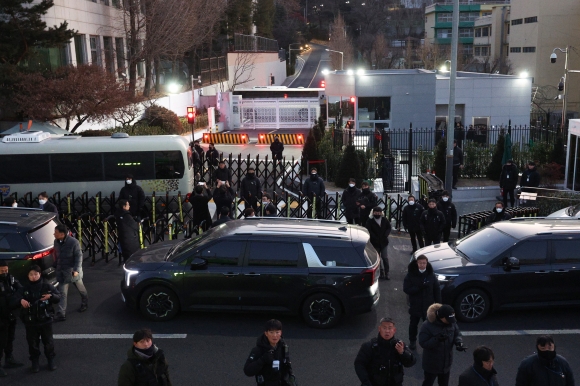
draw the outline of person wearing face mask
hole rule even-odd
[[[409,331],[410,349],[415,350],[418,331],[418,326],[421,318],[424,322],[427,318],[427,311],[430,306],[435,303],[441,303],[441,293],[438,280],[433,272],[433,268],[425,255],[420,255],[408,265],[408,272],[404,280],[403,286],[403,290],[408,297],[408,301],[410,318]]]
[[[435,199],[429,199],[428,204],[428,209],[422,212],[420,220],[422,232],[425,238],[425,247],[434,244],[439,244],[441,240],[441,235],[445,225],[445,215],[437,209],[437,204]]]
[[[243,178],[240,185],[241,189],[240,191],[241,197],[245,202],[246,208],[251,206],[254,209],[255,213],[259,213],[258,210],[258,199],[261,199],[262,193],[260,180],[256,177],[254,168],[250,167],[247,171],[246,177]]]
[[[552,335],[542,335],[536,338],[536,354],[533,354],[522,360],[518,368],[515,385],[518,386],[575,386],[574,377],[570,366],[566,359],[556,353],[554,341]]]
[[[16,301],[21,307],[20,316],[25,326],[26,332],[26,337],[29,347],[30,360],[32,361],[31,372],[36,373],[40,371],[39,359],[41,354],[39,346],[41,339],[44,346],[44,353],[48,360],[48,369],[53,371],[57,368],[54,362],[55,353],[54,349],[53,330],[52,326],[54,313],[53,305],[60,303],[60,293],[56,288],[41,277],[41,268],[36,265],[32,265],[29,271],[27,280],[24,281],[16,296]]]
[[[420,248],[424,248],[423,234],[422,236],[420,221],[420,217],[424,210],[423,206],[418,203],[413,195],[409,195],[407,199],[408,205],[403,208],[402,215],[402,220],[404,228],[408,231],[411,239],[412,247],[412,255],[417,249],[417,240]]]
[[[13,343],[15,338],[16,320],[14,309],[15,296],[22,286],[13,276],[9,274],[9,269],[6,261],[0,259],[0,377],[8,375],[1,366],[2,356],[5,355],[5,368],[16,368],[24,365],[16,361],[13,356]]]
[[[139,225],[130,214],[130,203],[124,199],[119,199],[117,202],[117,207],[118,209],[115,215],[119,242],[122,250],[123,261],[126,262],[132,254],[140,249],[139,229]]]
[[[220,208],[219,213],[219,218],[212,224],[212,228],[216,227],[224,223],[232,220],[230,217],[230,209],[226,206],[224,206]]]
[[[283,157],[284,146],[283,142],[280,141],[278,136],[276,135],[273,142],[271,143],[270,148],[272,155],[272,159],[275,163],[278,162],[282,161]]]
[[[130,211],[131,215],[135,218],[140,217],[145,203],[145,195],[143,189],[139,186],[138,186],[136,181],[131,174],[128,174],[125,179],[125,185],[120,191],[119,195],[119,199],[123,199],[127,200],[130,204]]]
[[[120,369],[118,377],[118,386],[140,386],[144,385],[151,386],[172,386],[169,374],[169,366],[164,354],[163,350],[159,349],[152,341],[153,335],[150,329],[140,329],[133,334],[133,346],[128,350],[127,359],[123,364]]]
[[[232,178],[231,171],[228,167],[227,169],[225,160],[220,160],[218,164],[218,168],[213,172],[213,177],[217,188],[219,188],[223,185],[227,183],[229,188],[232,184]]]
[[[497,201],[494,208],[491,213],[486,219],[486,224],[490,224],[495,222],[508,220],[512,218],[512,216],[505,211],[504,212],[503,204],[501,201]]]
[[[227,207],[229,211],[229,215],[233,220],[232,213],[233,203],[235,196],[235,192],[231,187],[229,181],[224,181],[218,188],[214,189],[213,194],[213,199],[216,206],[216,213],[220,207]]]
[[[390,280],[389,271],[389,264],[387,252],[389,242],[388,237],[390,235],[392,228],[389,220],[382,216],[383,212],[382,208],[378,206],[373,208],[373,217],[368,219],[366,222],[366,227],[370,235],[370,242],[373,246],[381,258],[380,277],[386,280]]]
[[[450,234],[451,228],[455,229],[457,221],[457,212],[455,206],[451,201],[449,191],[443,190],[441,200],[437,204],[437,208],[440,212],[444,214],[445,218],[445,225],[443,228],[442,234],[443,242],[448,242]]]
[[[208,204],[212,198],[212,194],[205,183],[200,183],[200,185],[195,186],[194,192],[190,196],[189,200],[192,206],[193,215],[192,218],[192,222],[194,226],[201,226],[204,231],[212,227],[212,218],[210,213]]]
[[[261,206],[260,207],[261,213],[261,217],[277,217],[277,215],[276,206],[272,203],[272,199],[270,194],[266,193],[263,193],[262,198]]]
[[[212,166],[214,167],[218,166],[219,154],[213,143],[209,143],[209,147],[207,152],[206,153],[206,158],[208,162],[208,166]]]
[[[48,201],[48,196],[46,192],[41,192],[38,196],[38,200],[40,209],[46,212],[49,212],[56,213],[58,217],[58,210],[56,206]]]
[[[497,372],[494,368],[494,354],[492,350],[485,346],[479,346],[473,351],[474,364],[463,372],[459,377],[459,382],[458,386],[499,386],[497,379]]]
[[[376,194],[371,191],[368,182],[363,181],[361,185],[361,193],[357,200],[357,204],[360,209],[360,219],[361,225],[365,225],[370,216],[372,209],[377,206],[378,198]]]
[[[321,218],[322,211],[322,207],[324,203],[324,198],[326,193],[323,179],[318,176],[316,168],[312,168],[310,172],[310,177],[306,179],[303,185],[303,195],[310,199],[311,205],[308,206],[307,215],[308,218],[313,218],[312,210],[312,206],[315,205],[316,211],[316,218]],[[316,197],[316,202],[313,201],[314,197]]]
[[[349,178],[349,187],[345,189],[341,197],[341,201],[344,208],[344,214],[347,220],[347,224],[355,224],[360,225],[360,205],[357,205],[357,201],[362,191],[356,188],[356,180],[353,178]]]

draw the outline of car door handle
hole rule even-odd
[[[224,276],[229,276],[227,277],[234,276],[238,276],[239,274],[240,273],[229,272],[227,273],[223,273]]]
[[[251,272],[253,273],[243,274],[246,276],[260,276],[260,274],[256,273]]]
[[[545,274],[550,273],[550,271],[546,271],[542,270],[541,271],[537,271],[534,273],[539,274]]]
[[[566,269],[567,270],[563,269],[560,269],[553,272],[560,273],[566,273],[570,271]]]

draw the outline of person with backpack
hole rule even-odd
[[[128,350],[127,359],[121,367],[118,377],[118,386],[171,386],[172,384],[169,375],[169,367],[163,351],[153,344],[153,336],[150,329],[140,329],[133,334],[133,346]]]

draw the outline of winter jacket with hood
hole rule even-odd
[[[134,346],[128,350],[127,359],[121,367],[118,377],[118,386],[171,386],[167,361],[162,350],[157,348],[154,354],[149,358],[142,357],[135,353]]]
[[[214,148],[209,148],[206,153],[206,157],[208,164],[209,165],[214,166],[218,166],[220,153]]]
[[[311,176],[306,179],[303,184],[303,191],[304,195],[311,199],[316,195],[319,202],[323,199],[326,192],[325,187],[324,180],[317,175],[316,175],[315,179]]]
[[[387,247],[389,242],[388,237],[391,233],[392,227],[389,220],[381,216],[381,225],[378,224],[374,217],[367,219],[365,226],[368,231],[370,235],[370,242],[379,254],[383,248]]]
[[[254,376],[258,378],[259,376],[263,377],[263,386],[284,386],[288,385],[288,379],[292,373],[292,369],[288,353],[288,347],[281,338],[275,349],[271,346],[266,336],[263,334],[257,338],[256,347],[253,348],[244,366],[244,372],[246,376],[250,377]],[[275,359],[279,361],[279,371],[273,368],[272,363]]]
[[[433,374],[443,374],[449,372],[453,361],[453,351],[456,345],[462,343],[462,335],[456,323],[447,324],[438,319],[435,312],[443,305],[436,302],[427,309],[427,320],[422,324],[419,334],[419,345],[424,349],[422,361],[423,370],[428,373]]]
[[[449,227],[455,228],[457,223],[457,212],[455,206],[450,199],[446,202],[441,199],[437,204],[437,209],[444,214],[445,218],[446,226],[451,226]]]
[[[119,199],[124,199],[128,201],[130,205],[130,212],[133,217],[137,217],[141,215],[140,213],[144,206],[145,202],[145,195],[143,189],[137,185],[137,181],[132,177],[132,183],[128,185],[125,181],[125,186],[121,189],[119,195]]]
[[[116,220],[119,242],[124,256],[129,257],[139,249],[140,249],[139,232],[139,226],[138,224],[131,215],[129,211],[124,210],[122,211],[118,211],[116,215]]]
[[[415,205],[408,205],[403,208],[402,215],[402,220],[404,228],[410,231],[415,232],[421,230],[420,219],[421,215],[424,210],[423,206],[422,206],[415,201]]]
[[[213,179],[217,184],[217,180],[219,180],[223,182],[229,182],[231,186],[232,184],[232,179],[231,170],[227,167],[222,168],[218,167],[213,173]]]
[[[458,386],[499,386],[497,379],[497,372],[494,368],[490,371],[483,369],[483,367],[476,365],[474,365],[464,371],[459,377],[459,381]]]
[[[345,217],[349,220],[355,219],[360,217],[360,206],[356,204],[361,192],[357,187],[349,187],[345,189],[341,197],[342,204],[344,208]]]
[[[234,213],[232,210],[235,193],[231,187],[229,188],[222,189],[223,185],[221,187],[215,189],[213,193],[213,199],[216,206],[216,212],[220,214],[220,209],[225,206],[230,209],[230,214]]]
[[[431,239],[435,239],[439,238],[444,228],[445,224],[445,215],[440,211],[436,208],[427,208],[421,215],[420,222],[422,231],[425,236]]]
[[[399,354],[395,347],[398,341],[395,336],[388,341],[382,338],[380,335],[362,344],[354,363],[356,373],[363,386],[385,386],[383,385],[396,386],[403,385],[404,367],[411,367],[416,363],[416,359],[410,349],[405,347],[403,354]]]
[[[523,189],[524,187],[533,188],[540,186],[540,175],[537,170],[535,166],[532,169],[526,168],[522,173],[520,180],[520,185]],[[529,189],[526,191],[533,191],[533,189]]]
[[[284,145],[282,142],[276,139],[275,141],[271,143],[270,148],[270,149],[272,153],[272,159],[277,160],[282,160],[283,157]]]
[[[361,189],[361,193],[356,201],[359,203],[361,221],[363,225],[365,224],[367,219],[368,219],[373,208],[377,206],[378,199],[377,195],[370,190],[370,188]],[[363,205],[366,208],[362,208]]]
[[[500,175],[500,187],[507,190],[511,190],[516,188],[518,181],[518,170],[516,166],[512,164],[506,164],[502,167],[502,171]]]
[[[261,199],[262,194],[261,187],[261,182],[259,178],[255,174],[251,177],[247,176],[241,180],[241,188],[240,192],[242,199],[253,201],[251,200]]]
[[[569,364],[565,358],[559,355],[551,360],[540,358],[536,353],[524,359],[520,364],[517,372],[515,386],[574,386],[575,383],[573,374]]]
[[[20,304],[23,299],[29,302],[31,306],[28,308],[20,308],[20,316],[24,324],[30,326],[38,326],[53,322],[54,310],[53,305],[60,303],[61,294],[54,286],[46,281],[42,277],[38,281],[32,282],[27,279],[24,280],[21,287],[16,294],[14,298],[14,305]],[[40,300],[46,293],[51,295],[48,300],[42,301]]]
[[[404,280],[403,287],[403,291],[408,295],[409,309],[409,314],[414,316],[426,318],[427,311],[430,306],[435,303],[441,303],[441,293],[438,280],[433,272],[433,269],[430,263],[427,263],[426,271],[422,273],[419,270],[417,261],[413,260],[408,266],[408,272]]]
[[[500,213],[497,212],[497,208],[493,208],[492,212],[486,219],[486,224],[490,224],[492,223],[501,221],[508,220],[512,218],[513,217],[504,210]]]
[[[212,198],[211,192],[209,190],[205,189],[201,194],[193,193],[190,196],[189,200],[192,206],[193,214],[193,225],[200,225],[204,221],[206,221],[205,228],[206,229],[210,228],[212,223],[211,215],[209,211],[208,203]]]

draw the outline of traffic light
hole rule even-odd
[[[286,93],[284,93],[284,99],[287,99],[288,98],[288,94]]]
[[[188,124],[194,124],[195,122],[195,120],[196,110],[194,106],[188,106],[187,109],[187,118]]]
[[[320,88],[325,88],[325,80],[321,80],[320,84]]]
[[[350,102],[354,104],[356,100],[357,99],[353,96],[351,97],[350,98]]]

